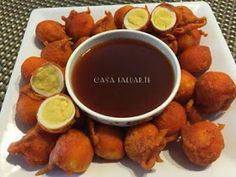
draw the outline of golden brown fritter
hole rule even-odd
[[[48,165],[39,171],[36,175],[40,175],[46,173],[52,169],[54,165],[56,165],[63,170],[68,174],[75,173],[81,173],[87,170],[93,158],[94,153],[93,150],[92,146],[89,139],[85,134],[78,130],[72,129],[60,137],[59,138],[55,146],[50,155],[50,157]]]
[[[43,100],[46,98],[44,96],[37,94],[39,93],[34,92],[30,84],[27,84],[23,86],[20,88],[20,94],[24,94],[29,97],[35,100]]]
[[[36,126],[27,132],[25,136],[20,140],[16,142],[10,144],[8,148],[8,152],[13,155],[17,155],[19,154],[23,155],[24,158],[28,164],[33,165],[40,165],[47,164],[48,160],[49,160],[49,156],[53,148],[56,143],[58,136],[53,134],[50,134],[42,130],[36,125]]]
[[[103,158],[107,160],[119,160],[123,158],[125,154],[124,150],[123,141],[123,131],[120,127],[116,127],[108,125],[98,123],[94,123],[90,118],[88,121],[91,140],[94,146],[94,150],[96,155]]]
[[[176,38],[173,34],[167,33],[162,33],[160,34],[156,34],[156,37],[160,39],[167,44],[172,51],[176,54],[177,54],[178,50],[178,43]]]
[[[20,87],[20,92],[19,97],[17,101],[16,108],[16,118],[22,122],[23,123],[28,125],[32,125],[36,124],[37,120],[37,118],[36,118],[39,107],[43,101],[45,99],[39,95],[32,90],[30,86],[31,85],[26,85],[21,88]]]
[[[221,72],[215,72],[211,71],[206,73],[200,77],[198,81],[196,82],[195,93],[195,105],[202,111],[200,112],[209,113],[215,113],[221,111],[227,110],[235,98],[236,94],[236,89],[235,84],[231,78],[230,77],[230,76],[225,73]]]
[[[65,29],[68,36],[72,38],[74,42],[78,40],[80,38],[86,36],[90,36],[92,31],[94,27],[94,22],[93,18],[90,13],[90,9],[88,7],[88,10],[83,12],[78,12],[74,10],[71,11],[68,17],[62,17],[62,20],[65,21]]]
[[[197,80],[192,74],[187,71],[182,69],[181,72],[181,79],[179,88],[175,97],[175,100],[179,102],[184,104],[185,103],[191,98],[192,98],[194,92],[195,84]]]
[[[44,59],[39,57],[32,56],[30,57],[29,57],[25,60],[21,66],[21,73],[22,79],[25,83],[29,83],[33,72],[40,67],[47,63],[48,63],[48,61]]]
[[[208,34],[202,31],[197,29],[193,29],[193,30],[180,35],[177,35],[178,47],[178,53],[180,53],[187,49],[187,48],[197,45],[201,44],[200,43],[201,37],[202,35],[205,36]]]
[[[157,155],[158,155],[158,145],[159,147],[160,143],[158,140],[158,136],[159,132],[157,128],[153,124],[149,123],[144,123],[129,128],[125,138],[125,151],[128,157],[132,160],[138,163],[143,169],[148,170],[152,169],[155,163]]]
[[[165,109],[160,115],[153,120],[154,125],[156,125],[159,130],[164,129],[168,129],[167,137],[168,136],[178,135],[181,128],[186,125],[186,114],[184,108],[178,103],[174,101],[172,101]]]
[[[194,100],[192,99],[190,99],[185,106],[186,113],[187,115],[188,121],[190,121],[190,123],[195,123],[203,120],[203,118],[200,111],[198,109],[194,104]]]
[[[72,49],[70,43],[68,39],[62,39],[64,40],[57,41],[50,43],[46,44],[46,47],[43,48],[41,52],[41,57],[50,62],[55,63],[61,66],[61,67],[65,67],[69,58],[72,53]]]
[[[40,100],[35,100],[24,94],[20,94],[20,95],[17,102],[16,107],[16,115],[17,119],[18,119],[25,124],[32,125],[34,125],[37,121],[36,114],[37,116],[38,109],[40,105],[43,102]]]
[[[74,50],[81,44],[85,41],[90,38],[89,36],[85,36],[80,38],[73,44],[73,48],[72,46],[73,50]]]
[[[189,125],[185,127],[181,130],[181,135],[182,147],[186,155],[191,162],[197,165],[202,166],[208,166],[218,158],[219,158],[220,154],[224,147],[224,142],[223,137],[220,131],[221,130],[221,126],[219,127],[213,123],[212,123],[208,121],[203,121],[190,125]]]
[[[106,17],[105,15],[105,17],[99,20],[95,23],[94,28],[92,32],[92,35],[94,35],[107,31],[117,29],[116,25],[115,24],[114,19],[111,13],[112,12],[106,11],[105,12]]]
[[[172,33],[177,34],[183,34],[187,32],[194,30],[192,29],[197,29],[202,27],[206,25],[207,23],[207,18],[205,17],[198,17],[193,13],[191,9],[185,6],[175,6],[175,10],[177,17],[177,23],[176,28],[173,29]]]
[[[37,39],[43,43],[48,42],[48,43],[60,40],[67,38],[68,38],[64,30],[63,26],[59,23],[55,21],[51,20],[46,20],[37,24],[36,29],[36,35]]]
[[[193,46],[189,48],[188,48],[185,50],[183,52],[179,57],[179,61],[181,68],[186,70],[192,74],[195,75],[201,74],[208,70],[211,64],[212,60],[211,53],[209,47],[205,46]]]

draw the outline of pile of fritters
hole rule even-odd
[[[80,173],[85,171],[93,160],[94,154],[101,158],[111,161],[121,160],[126,155],[130,159],[138,163],[143,169],[148,170],[152,169],[156,161],[161,162],[160,154],[167,144],[176,141],[182,144],[183,151],[191,162],[197,165],[206,166],[210,164],[219,157],[224,146],[224,141],[221,132],[223,125],[218,125],[206,120],[207,114],[216,113],[227,110],[234,99],[236,95],[236,89],[234,81],[225,73],[211,71],[207,72],[211,64],[212,60],[211,53],[209,47],[200,45],[200,38],[208,34],[199,29],[206,24],[206,17],[198,17],[188,8],[184,6],[173,6],[166,3],[162,3],[157,6],[169,8],[175,13],[177,18],[176,23],[172,29],[164,32],[155,31],[151,25],[141,29],[155,36],[167,43],[177,56],[181,67],[181,81],[179,89],[175,98],[160,115],[156,117],[150,122],[142,123],[132,127],[124,128],[105,125],[94,121],[84,115],[76,108],[76,121],[65,130],[57,132],[47,131],[38,125],[37,120],[37,115],[38,109],[45,97],[35,92],[30,85],[30,79],[35,71],[46,64],[50,63],[58,67],[63,73],[67,62],[73,50],[83,42],[93,35],[107,31],[124,28],[124,18],[127,13],[135,7],[128,5],[124,6],[117,10],[113,16],[111,12],[106,11],[104,17],[95,23],[89,9],[83,12],[71,11],[68,17],[62,17],[64,25],[52,20],[46,20],[39,23],[36,28],[36,37],[44,46],[39,57],[30,57],[25,60],[21,68],[22,79],[25,84],[21,89],[16,108],[17,117],[22,123],[33,126],[21,140],[10,145],[8,149],[9,153],[14,155],[21,154],[30,165],[47,165],[36,173],[37,175],[44,174],[50,170],[56,165],[67,173]],[[67,95],[65,88],[61,93]]]

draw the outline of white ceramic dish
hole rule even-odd
[[[178,60],[176,56],[168,46],[163,42],[157,38],[152,35],[145,33],[137,31],[131,30],[116,30],[114,31],[110,31],[96,35],[87,40],[79,46],[75,50],[70,57],[66,67],[65,78],[67,90],[71,97],[78,106],[92,118],[103,123],[112,125],[121,126],[130,126],[146,121],[150,120],[152,117],[157,115],[164,110],[164,109],[173,99],[176,94],[179,87],[180,81],[180,68]],[[121,118],[104,115],[97,112],[84,105],[76,96],[73,90],[71,82],[72,74],[72,70],[76,62],[80,57],[82,55],[91,48],[96,45],[103,42],[114,39],[119,39],[122,35],[122,38],[139,40],[150,44],[160,50],[166,56],[169,61],[174,72],[174,85],[172,90],[170,94],[162,104],[154,109],[150,111],[143,114],[131,117],[125,117]]]
[[[236,100],[227,112],[219,117],[215,117],[214,121],[226,124],[226,126],[223,131],[225,142],[225,148],[217,161],[207,168],[203,169],[192,166],[185,158],[179,149],[178,145],[173,144],[169,149],[169,151],[162,152],[161,156],[165,162],[156,164],[153,171],[146,173],[138,166],[132,162],[126,159],[120,162],[101,163],[101,161],[96,159],[91,165],[86,172],[80,176],[87,177],[129,177],[133,176],[140,177],[154,177],[158,176],[163,177],[221,177],[235,177],[236,171],[236,139],[234,135],[236,134],[236,121],[235,117],[236,113]],[[35,40],[34,32],[36,24],[41,20],[50,19],[61,21],[59,16],[68,15],[70,10],[75,9],[80,11],[85,9],[88,7],[70,7],[68,8],[37,9],[33,11],[30,17],[26,31],[8,88],[2,108],[0,116],[0,177],[33,177],[38,168],[29,166],[19,157],[8,156],[7,148],[11,142],[18,140],[22,137],[23,133],[24,127],[15,121],[15,107],[18,96],[20,77],[20,67],[25,58],[32,55],[40,56],[40,45]],[[203,29],[209,33],[208,37],[202,39],[201,43],[209,46],[211,50],[213,59],[213,63],[210,69],[213,70],[222,71],[228,73],[236,82],[236,65],[224,39],[211,9],[207,3],[203,2],[185,2],[180,3],[174,3],[174,5],[185,5],[189,7],[199,16],[206,16],[208,20],[208,24]],[[104,10],[109,10],[113,12],[120,6],[103,6],[91,7],[92,14],[95,19],[101,18],[104,14]],[[67,174],[56,168],[54,170],[45,176],[56,177],[66,177]],[[156,4],[147,4],[151,11]],[[78,177],[76,174],[71,177]],[[140,4],[136,6],[144,6]]]

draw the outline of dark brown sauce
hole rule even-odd
[[[125,117],[136,116],[150,111],[158,106],[168,97],[172,90],[174,81],[173,69],[164,54],[154,47],[144,42],[135,40],[120,38],[122,39],[114,39],[97,45],[86,52],[75,65],[72,72],[72,86],[76,95],[85,106],[99,113],[106,115],[118,117]]]

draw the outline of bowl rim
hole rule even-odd
[[[123,123],[128,122],[132,122],[144,120],[153,116],[157,114],[165,108],[173,99],[176,94],[180,84],[180,75],[181,77],[180,66],[178,60],[176,56],[170,48],[162,41],[158,38],[148,33],[134,30],[120,29],[116,30],[114,30],[101,33],[93,36],[88,39],[77,47],[73,52],[69,58],[65,69],[65,82],[67,90],[69,94],[72,99],[81,110],[85,112],[89,115],[96,118],[96,119],[108,122],[118,122]],[[173,88],[171,92],[164,102],[152,110],[143,114],[137,115],[138,116],[122,117],[118,117],[105,115],[97,112],[84,105],[74,93],[73,90],[71,82],[70,72],[73,68],[72,61],[78,59],[78,57],[75,57],[77,54],[86,43],[91,42],[97,39],[97,38],[101,38],[107,35],[111,35],[115,33],[134,33],[137,35],[144,37],[148,37],[153,39],[157,41],[158,45],[162,45],[169,53],[175,65],[174,67],[172,63],[171,66],[174,71],[175,68],[174,75],[175,78]],[[166,55],[165,52],[164,55]],[[169,59],[167,56],[166,57]]]

